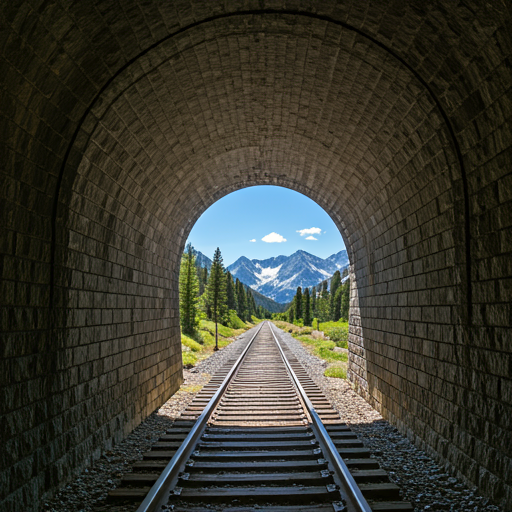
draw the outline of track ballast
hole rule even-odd
[[[390,482],[385,472],[340,417],[288,348],[273,332],[278,330],[268,322],[263,322],[245,347],[241,347],[237,359],[231,359],[198,394],[167,435],[163,436],[123,480],[122,486],[110,493],[110,499],[133,499],[144,500],[137,512],[148,512],[153,510],[246,512],[250,510],[355,512],[412,511],[411,503],[400,501],[399,488]]]

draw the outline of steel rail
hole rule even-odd
[[[224,380],[201,414],[196,421],[190,432],[187,436],[140,505],[136,512],[154,512],[161,509],[168,502],[171,490],[170,488],[173,482],[179,475],[182,466],[188,459],[204,431],[208,419],[219,402],[236,370],[238,369],[251,345],[265,322],[262,322],[236,362],[226,376]]]
[[[346,485],[353,503],[357,508],[357,512],[372,512],[370,506],[367,502],[345,463],[340,455],[326,429],[301,384],[289,362],[274,332],[273,327],[271,322],[269,322],[272,334],[280,351],[284,362],[307,408],[316,429],[315,433],[319,439],[320,443],[323,444],[332,463],[335,471],[342,483]]]

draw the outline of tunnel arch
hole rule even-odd
[[[161,6],[129,0],[118,12],[91,4],[64,8],[59,3],[1,7],[9,38],[2,37],[7,75],[1,113],[8,178],[2,213],[9,234],[5,241],[8,311],[2,318],[7,328],[5,393],[8,415],[5,456],[11,495],[43,495],[80,465],[127,432],[175,390],[181,378],[177,343],[176,270],[186,231],[196,217],[223,194],[253,184],[279,184],[307,194],[334,217],[347,243],[357,287],[353,296],[354,316],[351,331],[351,379],[361,394],[420,445],[434,452],[496,499],[510,503],[510,455],[500,451],[500,438],[510,433],[512,357],[507,342],[510,335],[510,245],[508,235],[512,186],[505,169],[510,167],[510,12],[500,4],[480,6],[473,2],[385,2],[361,6],[354,2],[298,2],[296,11],[260,8],[265,2],[222,2],[200,5],[180,0]],[[28,468],[34,477],[27,480],[18,467]]]
[[[163,390],[167,380],[180,381],[180,367],[177,289],[179,262],[189,228],[204,210],[229,191],[253,185],[271,183],[303,192],[330,213],[345,238],[351,259],[354,288],[351,321],[349,377],[361,394],[386,416],[407,429],[424,429],[423,416],[431,413],[441,435],[451,428],[443,415],[429,409],[427,395],[411,406],[408,387],[419,388],[417,374],[421,374],[427,388],[436,381],[437,355],[429,353],[412,367],[404,361],[428,342],[454,343],[458,357],[467,357],[463,343],[456,343],[466,328],[467,273],[464,186],[457,147],[437,101],[409,67],[372,40],[344,26],[309,16],[307,25],[295,23],[296,14],[244,13],[197,24],[154,46],[117,75],[90,108],[68,153],[75,156],[77,173],[65,173],[69,205],[60,203],[62,215],[56,218],[64,238],[55,242],[67,259],[58,267],[60,301],[54,305],[66,323],[61,344],[66,350],[70,330],[88,341],[109,345],[114,338],[127,345],[131,355],[118,388],[128,386],[134,395],[137,381],[148,396],[154,388]],[[294,77],[314,77],[319,62],[325,63],[322,78],[306,80],[294,94]],[[155,400],[137,399],[142,408],[129,416],[146,415],[157,406]],[[286,74],[290,42],[302,49]],[[377,85],[371,96],[356,81],[363,76]],[[427,322],[439,313],[438,331],[429,333]],[[432,299],[427,278],[435,277],[438,297]],[[281,88],[292,92],[277,105],[273,100]],[[276,117],[288,113],[288,120],[272,124]],[[68,314],[78,303],[81,316]],[[244,51],[251,66],[241,67]],[[121,301],[121,307],[114,307],[112,295]],[[144,352],[138,373],[135,361]],[[338,107],[335,113],[326,107],[327,103]],[[87,324],[95,326],[87,338]],[[208,52],[214,57],[199,59]]]
[[[251,11],[241,11],[219,14],[180,28],[156,42],[122,66],[103,86],[87,108],[71,140],[60,170],[52,217],[52,256],[50,286],[50,303],[53,307],[54,266],[57,226],[57,214],[63,181],[70,181],[69,176],[64,180],[68,158],[73,150],[80,152],[80,146],[88,141],[88,131],[99,123],[105,113],[122,94],[153,70],[166,61],[181,57],[183,49],[174,45],[174,40],[199,27],[221,21],[230,21],[234,19],[249,19],[250,21],[238,28],[245,35],[255,17],[274,17],[282,22],[284,17],[291,19],[298,17],[304,17],[329,26],[334,25],[341,32],[334,35],[329,33],[329,42],[335,49],[339,45],[342,31],[346,30],[353,35],[361,37],[370,46],[381,50],[415,79],[417,83],[412,85],[412,89],[420,87],[434,104],[445,128],[447,136],[453,146],[460,175],[452,178],[452,186],[456,186],[457,177],[460,181],[462,200],[462,212],[463,234],[458,235],[464,240],[464,254],[457,256],[466,267],[464,287],[466,296],[467,320],[471,321],[471,264],[468,187],[466,173],[459,144],[448,116],[434,92],[425,79],[410,65],[390,47],[362,30],[350,24],[319,13],[281,9],[262,9]],[[174,55],[158,54],[164,44],[171,44]],[[317,38],[327,35],[328,29],[323,33],[321,28],[312,36]],[[210,41],[218,41],[220,31],[216,30],[214,35]],[[140,67],[136,66],[141,60],[147,58],[149,62]],[[260,28],[260,34],[268,33],[269,27]],[[202,44],[192,37],[189,45]],[[134,72],[133,67],[139,67]],[[253,31],[259,29],[252,27]],[[156,58],[156,63],[151,57]]]

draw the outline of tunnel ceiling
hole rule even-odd
[[[337,222],[361,224],[385,204],[392,210],[398,209],[406,196],[413,198],[436,180],[436,187],[451,188],[445,165],[436,165],[436,160],[446,161],[445,151],[450,152],[450,135],[431,96],[410,70],[392,55],[355,32],[326,21],[297,15],[251,14],[218,19],[188,29],[143,55],[133,64],[139,72],[125,87],[120,86],[131,67],[114,80],[101,99],[104,103],[101,118],[96,120],[85,150],[86,159],[97,163],[108,157],[114,182],[126,190],[135,179],[158,206],[154,213],[164,225],[169,217],[173,223],[186,211],[190,219],[178,223],[188,228],[210,204],[226,193],[248,185],[269,183],[291,187],[308,195],[337,217]],[[431,172],[420,179],[415,175],[414,161],[423,145],[423,154],[417,168],[424,170],[429,166]],[[407,193],[399,198],[396,194],[402,187]],[[454,177],[461,173],[454,161]],[[412,163],[412,171],[402,169]]]
[[[407,216],[407,202],[427,204],[443,193],[448,204],[463,198],[462,183],[454,190],[451,183],[461,181],[463,170],[456,154],[456,144],[435,96],[419,74],[395,53],[349,25],[306,13],[249,12],[219,16],[189,25],[146,50],[112,77],[88,110],[81,127],[84,134],[73,147],[86,154],[84,161],[103,167],[110,180],[82,165],[78,174],[91,185],[116,197],[118,186],[129,196],[136,182],[143,190],[137,200],[153,217],[150,223],[159,234],[178,225],[185,235],[202,212],[224,194],[243,187],[258,184],[284,185],[304,193],[327,209],[346,238],[350,250],[368,242],[362,236],[390,216]],[[74,178],[71,174],[64,177],[71,185]],[[82,190],[89,185],[73,183]],[[106,181],[114,188],[108,192]],[[96,203],[104,203],[96,194]]]
[[[453,134],[471,115],[463,100],[472,96],[478,81],[498,66],[495,32],[506,8],[462,1],[448,7],[437,1],[425,7],[423,2],[369,4],[328,2],[313,3],[209,2],[145,2],[143,7],[136,2],[62,5],[58,3],[16,2],[3,7],[4,18],[13,26],[5,45],[11,63],[23,52],[22,64],[32,71],[13,96],[6,98],[7,110],[15,109],[27,132],[15,144],[28,144],[28,151],[39,151],[40,144],[29,145],[27,140],[35,129],[40,143],[49,149],[46,164],[51,171],[38,190],[50,201],[68,207],[82,154],[104,149],[111,166],[125,169],[123,180],[139,179],[152,184],[157,205],[150,208],[160,224],[186,210],[188,218],[179,222],[186,233],[203,210],[225,193],[251,184],[272,183],[294,188],[313,198],[331,214],[350,245],[399,208],[407,209],[406,198],[426,191],[427,204],[431,182],[436,179],[437,195],[450,188],[448,202],[467,201],[466,178],[458,146],[472,144],[472,133]],[[488,94],[497,96],[502,85],[489,79]],[[34,193],[29,208],[42,208]],[[476,58],[485,47],[490,62]],[[59,237],[58,227],[53,220],[54,237]],[[175,193],[179,202],[164,199]],[[463,87],[453,86],[453,80],[461,80]],[[17,110],[21,100],[29,107]]]

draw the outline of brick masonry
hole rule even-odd
[[[353,278],[349,378],[362,395],[405,433],[503,506],[512,507],[512,452],[504,440],[512,437],[512,240],[511,117],[512,52],[510,7],[505,2],[387,1],[369,4],[355,1],[136,2],[51,2],[17,0],[0,4],[0,101],[2,357],[0,361],[1,410],[0,503],[3,511],[32,510],[70,476],[127,433],[172,394],[181,382],[177,275],[180,255],[190,228],[207,207],[229,192],[257,184],[283,185],[310,196],[331,215],[346,240]]]

